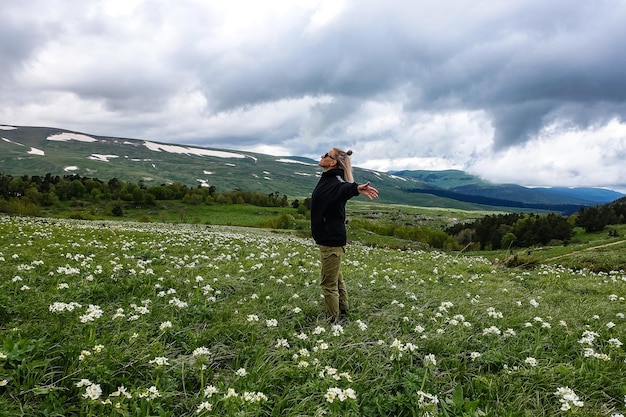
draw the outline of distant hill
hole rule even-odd
[[[137,139],[100,136],[49,127],[0,126],[0,172],[14,176],[29,175],[65,175],[78,174],[107,181],[113,177],[123,181],[143,182],[147,185],[178,182],[191,186],[215,186],[220,192],[241,189],[268,194],[277,191],[292,198],[309,196],[321,173],[316,160],[295,156],[280,157],[241,151],[173,144]],[[370,181],[379,189],[381,202],[429,207],[445,207],[469,210],[498,210],[531,209],[570,212],[582,207],[610,201],[624,195],[599,189],[586,189],[585,197],[569,189],[533,189],[512,185],[495,185],[461,171],[417,171],[381,172],[354,167],[355,181],[360,182]]]
[[[409,171],[393,171],[392,174],[424,181],[427,185],[426,190],[422,187],[409,191],[417,193],[422,193],[426,192],[458,200],[503,207],[549,210],[570,213],[577,211],[581,206],[591,206],[611,202],[625,195],[612,190],[596,188],[567,188],[563,187],[545,188],[531,188],[513,184],[494,184],[486,181],[479,177],[457,170],[431,171],[411,170]]]
[[[587,201],[591,201],[600,204],[610,202],[624,197],[624,194],[612,190],[600,188],[579,187],[577,188],[555,187],[548,188],[534,188],[535,190],[555,195],[560,195],[566,197],[575,197]]]

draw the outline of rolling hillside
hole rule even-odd
[[[321,171],[316,160],[294,156],[279,157],[241,151],[168,144],[145,140],[99,136],[47,127],[0,126],[0,173],[14,176],[51,174],[60,176],[73,174],[105,180],[117,178],[123,181],[143,182],[147,185],[178,182],[191,186],[214,186],[220,191],[242,189],[264,193],[278,192],[293,197],[307,197],[314,187]],[[622,194],[608,194],[603,190],[594,189],[596,200],[580,198],[570,189],[570,195],[542,190],[536,190],[514,185],[494,185],[460,171],[410,171],[386,173],[354,167],[356,182],[371,181],[380,191],[380,202],[473,210],[508,210],[519,208],[562,211],[564,204],[572,210],[581,206],[589,206],[619,198]]]

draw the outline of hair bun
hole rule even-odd
[[[351,150],[349,150],[345,153],[349,156],[353,154],[353,151]]]

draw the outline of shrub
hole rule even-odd
[[[94,216],[90,214],[83,212],[71,212],[68,217],[71,219],[82,220],[94,220]]]

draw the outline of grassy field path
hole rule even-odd
[[[607,243],[606,244],[598,245],[582,249],[564,254],[546,259],[545,258],[544,262],[550,262],[577,254],[582,252],[591,251],[602,248],[617,245],[626,243],[626,239],[624,239],[619,241]]]

